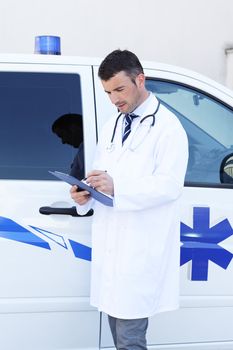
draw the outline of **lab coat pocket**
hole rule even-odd
[[[119,274],[124,275],[132,276],[136,276],[140,275],[144,273],[147,262],[149,255],[148,253],[149,251],[148,236],[143,232],[131,231],[121,232],[122,236],[122,241],[121,239],[122,245],[120,250],[119,248],[119,252],[118,261],[119,261],[118,270]]]

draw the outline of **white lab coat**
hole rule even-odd
[[[136,125],[122,147],[122,118],[118,123],[115,138],[115,148],[111,153],[106,150],[109,145],[115,123],[116,117],[108,121],[104,127],[100,136],[93,168],[107,171],[114,179],[114,208],[108,207],[96,201],[93,204],[95,213],[93,218],[92,237],[91,304],[95,306],[101,311],[118,318],[129,319],[148,317],[158,312],[172,310],[178,308],[179,300],[180,219],[179,201],[182,191],[188,156],[186,134],[177,118],[161,104],[154,124],[144,138],[141,134],[152,122],[151,118],[146,120],[138,129]],[[141,118],[154,112],[159,101],[151,94],[150,102]],[[137,142],[138,147],[133,151],[129,149],[137,144],[134,140],[139,140],[141,136],[142,143]],[[86,209],[78,206],[78,212]]]

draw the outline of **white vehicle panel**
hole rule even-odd
[[[99,313],[89,305],[89,284],[91,245],[90,229],[91,217],[73,217],[69,215],[43,215],[39,213],[39,208],[46,206],[53,208],[71,208],[74,204],[69,195],[70,185],[58,181],[32,180],[0,179],[1,236],[0,253],[2,261],[0,269],[2,285],[0,293],[0,322],[1,326],[0,343],[4,345],[4,349],[30,349],[83,348],[97,348],[99,343],[99,326],[100,322]],[[66,74],[79,74],[82,92],[82,107],[84,122],[85,156],[85,165],[88,170],[92,161],[93,152],[96,142],[95,110],[93,92],[90,88],[92,84],[92,68],[87,66],[40,64],[42,65],[18,64],[0,64],[1,72],[53,73]],[[87,331],[90,326],[93,332]],[[79,254],[80,248],[84,250]]]
[[[8,152],[8,146],[2,153],[0,168],[7,176],[0,177],[0,253],[1,257],[0,272],[1,278],[0,303],[0,342],[6,350],[57,349],[85,349],[114,348],[106,316],[89,305],[91,245],[91,224],[92,216],[78,217],[64,214],[68,210],[75,205],[69,194],[69,185],[53,179],[16,179],[17,168],[8,167],[3,164],[7,159],[3,153]],[[212,152],[219,162],[223,154],[231,157],[232,140],[233,92],[207,78],[184,69],[150,62],[144,62],[146,76],[159,83],[170,83],[175,86],[162,101],[171,105],[184,120],[187,110],[191,110],[187,126],[198,120],[197,127],[189,130],[191,136],[203,137],[202,164],[207,180],[198,185],[198,181],[192,181],[192,168],[189,175],[191,180],[187,180],[182,199],[181,234],[181,253],[180,282],[181,286],[180,309],[173,312],[162,313],[155,316],[149,321],[148,338],[148,349],[167,350],[177,349],[218,350],[233,349],[233,343],[231,319],[233,314],[233,261],[233,212],[232,197],[233,183],[213,182],[210,173],[216,171],[216,167],[210,168],[210,163],[205,167],[205,156]],[[103,89],[98,76],[99,59],[45,56],[41,55],[0,55],[0,73],[56,74],[77,75],[80,79],[80,96],[75,95],[58,85],[53,86],[57,93],[48,107],[56,112],[60,111],[57,105],[62,96],[73,106],[80,101],[83,120],[84,151],[85,173],[91,169],[97,138],[102,126],[116,111]],[[29,126],[27,131],[22,136],[22,144],[27,140],[28,144],[24,151],[20,139],[12,154],[17,153],[17,148],[23,151],[19,164],[24,164],[24,155],[31,152],[33,141],[38,142],[37,135],[31,135],[31,130]],[[38,79],[37,83],[44,100],[35,100],[33,107],[39,116],[43,119],[43,105],[46,98],[45,90],[49,92],[49,86],[41,86]],[[8,131],[8,140],[9,150],[20,125],[12,123],[12,133]],[[38,211],[42,206],[56,211],[62,208],[63,214],[43,215]],[[20,99],[9,104],[9,111],[18,109],[14,105],[21,106],[23,113],[27,111],[27,103],[22,104]],[[57,141],[54,158],[64,157],[62,146]],[[0,79],[0,95],[8,89]],[[164,98],[166,91],[158,91],[158,98]],[[46,158],[46,150],[34,157]],[[184,92],[179,92],[179,87],[187,89],[187,97]],[[6,137],[1,126],[0,139]],[[4,111],[0,100],[0,118]],[[197,139],[195,145],[200,146],[201,141]],[[214,102],[219,105],[219,109],[215,108]],[[22,86],[22,96],[26,95]],[[42,167],[41,172],[49,170]],[[12,84],[14,89],[21,88],[16,86]],[[194,104],[189,105],[194,97]],[[5,118],[10,118],[10,111]],[[72,113],[72,108],[66,112]],[[44,138],[41,143],[47,142]],[[218,172],[214,179],[218,178]]]

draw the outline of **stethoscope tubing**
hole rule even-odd
[[[115,123],[113,131],[112,136],[110,143],[110,144],[114,144],[113,143],[115,136],[116,130],[118,123],[119,120],[122,115],[122,113],[120,113],[117,118]]]
[[[156,109],[155,112],[146,116],[141,119],[140,124],[144,123],[142,122],[144,121],[148,118],[152,117],[153,118],[153,122],[151,123],[151,127],[155,125],[155,116],[158,111],[158,110],[160,106],[160,101],[158,101],[158,104]]]
[[[150,126],[151,126],[151,127],[155,125],[155,116],[159,109],[160,105],[160,101],[158,101],[158,104],[156,109],[155,112],[146,116],[141,119],[140,124],[141,124],[148,118],[152,117],[153,119],[153,120]],[[122,115],[122,113],[120,113],[117,117],[114,127],[110,143],[110,145],[113,145],[114,137],[115,139],[116,130],[118,123],[119,120]]]

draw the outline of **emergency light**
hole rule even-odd
[[[36,36],[35,39],[35,51],[33,51],[37,54],[57,55],[61,55],[60,46],[60,37],[56,36]]]

